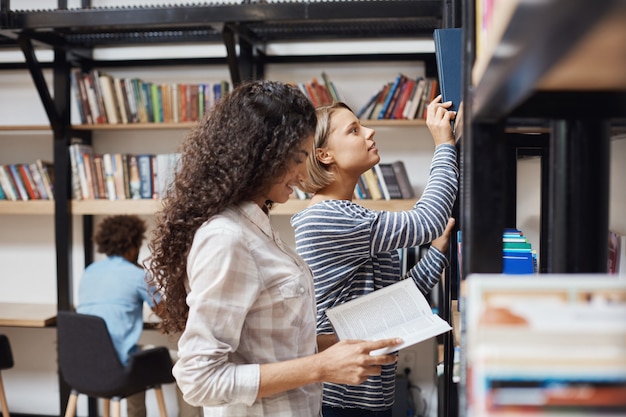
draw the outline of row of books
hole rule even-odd
[[[71,73],[72,88],[82,124],[116,124],[139,123],[176,123],[197,121],[203,116],[204,112],[230,90],[229,81],[223,81],[212,84],[208,83],[191,83],[159,84],[135,78],[117,78],[96,69],[86,72],[76,69]]]
[[[115,200],[138,199],[158,199],[164,195],[172,180],[180,155],[176,153],[156,154],[131,154],[111,153],[97,154],[90,145],[82,144],[71,144],[70,153],[72,184],[72,198],[76,200],[89,200],[100,199]]]
[[[21,163],[0,165],[0,200],[20,201],[37,200],[54,200],[54,168],[52,163],[41,160],[38,160],[32,163]]]
[[[439,87],[437,78],[426,78],[420,77],[413,79],[403,74],[399,74],[396,79],[383,85],[356,114],[361,119],[424,119],[427,106],[439,93]]]
[[[462,295],[464,305],[461,331],[465,353],[462,358],[465,378],[468,416],[563,416],[568,415],[623,416],[626,409],[626,286],[626,280],[607,274],[540,274],[530,277],[493,274],[472,274],[463,282]]]
[[[322,72],[321,77],[323,82],[319,82],[317,78],[313,77],[310,82],[298,83],[296,85],[309,99],[315,107],[329,105],[337,101],[341,101],[340,95],[337,89],[326,73]]]
[[[415,195],[403,161],[399,160],[392,163],[380,163],[367,171],[361,175],[355,188],[354,195],[355,199],[389,200],[396,199],[413,199]],[[304,200],[312,197],[311,195],[296,188],[294,198]]]

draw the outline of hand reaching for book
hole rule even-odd
[[[453,104],[450,101],[442,103],[442,96],[439,95],[428,104],[426,123],[433,137],[435,146],[446,144],[455,145],[455,141],[452,129],[451,121],[455,119],[456,115],[456,111],[449,111],[448,108]]]

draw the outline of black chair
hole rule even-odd
[[[104,320],[100,317],[59,310],[57,318],[58,344],[58,358],[61,375],[72,391],[66,409],[65,417],[71,417],[75,415],[77,399],[80,393],[92,397],[104,399],[104,415],[108,417],[110,400],[113,400],[113,417],[121,417],[120,400],[133,394],[153,388],[155,391],[161,417],[167,416],[161,385],[174,382],[171,370],[173,365],[167,348],[159,347],[140,351],[132,355],[126,367],[119,360]]]
[[[13,367],[14,363],[10,344],[8,339],[6,335],[0,333],[0,370],[9,369]],[[7,403],[1,372],[0,374],[0,405],[2,412],[2,417],[9,417],[8,403]]]

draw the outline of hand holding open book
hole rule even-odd
[[[326,313],[334,328],[339,340],[353,339],[368,340],[377,340],[398,337],[405,341],[400,345],[390,348],[379,349],[371,352],[370,355],[378,355],[401,349],[415,344],[451,330],[451,326],[436,314],[432,310],[426,299],[411,279],[406,279],[394,284],[327,310]]]

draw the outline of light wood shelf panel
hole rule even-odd
[[[416,201],[414,200],[396,199],[398,200],[353,200],[357,203],[367,208],[375,210],[400,211],[408,210],[412,208]],[[284,204],[275,204],[270,213],[273,215],[292,215],[306,208],[309,204],[311,200],[300,200],[292,199]]]
[[[49,125],[0,125],[0,131],[46,131],[51,132],[51,129]]]
[[[186,122],[184,123],[137,123],[115,124],[106,124],[72,125],[72,130],[99,131],[124,130],[161,130],[184,129],[189,129],[195,126],[198,122]],[[365,119],[360,121],[362,125],[376,127],[423,127],[427,125],[424,119],[415,119],[411,120],[401,119],[396,120],[392,119]]]
[[[105,130],[161,130],[184,129],[190,129],[198,123],[196,122],[186,122],[184,123],[142,123],[110,124],[86,124],[72,125],[72,130],[100,131]]]
[[[2,200],[0,203],[0,215],[50,215],[54,214],[54,201],[48,200],[14,201]]]
[[[148,199],[110,200],[90,200],[72,201],[72,214],[77,215],[112,215],[127,214],[150,215],[154,214],[160,208],[160,200]]]
[[[160,208],[160,200],[140,199],[138,200],[85,200],[72,202],[72,213],[75,215],[103,215],[126,214],[152,215]],[[411,209],[415,203],[415,200],[354,200],[358,203],[368,208],[376,210],[402,211]],[[310,200],[302,200],[292,199],[283,204],[276,204],[272,210],[270,215],[292,215],[302,210],[308,206]]]

